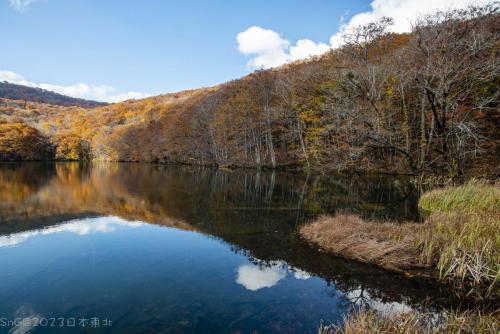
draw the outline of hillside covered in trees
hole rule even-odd
[[[500,15],[495,4],[485,7],[437,13],[419,19],[410,34],[389,33],[390,17],[358,28],[345,35],[345,45],[320,57],[274,69],[257,71],[243,78],[214,87],[181,92],[87,109],[5,99],[0,99],[0,158],[10,160],[42,159],[47,156],[43,150],[37,158],[20,149],[12,152],[13,142],[31,143],[25,136],[41,136],[37,143],[47,142],[54,160],[80,160],[135,161],[268,168],[290,167],[323,170],[354,170],[401,173],[436,173],[454,176],[464,173],[500,174],[500,112],[499,108],[500,64]],[[30,131],[14,130],[23,127],[34,128]]]
[[[3,98],[17,100],[23,100],[35,102],[45,103],[63,106],[79,106],[85,108],[91,108],[106,105],[107,103],[92,101],[78,98],[74,98],[39,88],[27,87],[27,86],[15,84],[7,82],[0,82],[0,98]]]

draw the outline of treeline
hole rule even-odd
[[[73,156],[82,159],[176,163],[263,168],[293,167],[326,170],[332,169],[406,173],[437,173],[455,176],[465,172],[499,174],[500,138],[499,85],[500,58],[499,19],[498,6],[491,5],[431,14],[419,19],[410,34],[396,34],[388,32],[393,20],[388,18],[357,28],[346,35],[344,46],[316,59],[290,64],[277,69],[257,71],[243,78],[215,87],[164,95],[136,101],[130,101],[89,110],[70,109],[67,113],[46,105],[41,107],[36,105],[5,107],[9,114],[3,117],[8,122],[21,121],[37,128],[49,138],[69,138],[66,151],[71,151],[74,142],[85,149]],[[4,101],[4,105],[12,105],[12,101]]]
[[[66,96],[61,94],[39,88],[35,88],[6,82],[0,82],[0,98],[3,98],[17,100],[23,100],[63,106],[79,106],[85,108],[91,108],[105,105],[108,103],[99,102]]]

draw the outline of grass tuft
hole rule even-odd
[[[484,181],[473,180],[464,185],[456,187],[447,187],[440,189],[433,190],[422,195],[419,201],[419,208],[425,212],[430,213],[437,212],[446,213],[459,211],[465,213],[484,212],[500,214],[500,186],[490,184]]]
[[[486,315],[479,312],[468,311],[464,312],[447,312],[438,316],[430,314],[424,314],[413,312],[405,313],[395,316],[385,316],[373,310],[361,309],[350,314],[345,320],[342,326],[320,326],[318,334],[364,334],[368,333],[377,334],[391,334],[395,333],[414,334],[455,333],[497,333],[500,329],[497,315],[493,314]]]

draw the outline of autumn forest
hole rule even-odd
[[[345,36],[344,45],[322,56],[268,70],[259,70],[242,78],[213,87],[203,88],[108,105],[88,106],[53,104],[25,99],[0,98],[0,160],[87,160],[174,163],[225,167],[280,168],[323,170],[353,170],[413,174],[432,173],[450,176],[465,174],[498,175],[500,171],[500,113],[499,108],[500,86],[500,15],[493,5],[431,14],[415,22],[411,34],[389,33],[392,19],[388,18],[355,29]]]

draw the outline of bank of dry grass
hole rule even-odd
[[[300,230],[300,234],[306,239],[320,246],[323,250],[332,252],[348,258],[368,263],[373,263],[388,269],[399,270],[421,267],[425,267],[417,250],[414,246],[413,233],[418,228],[418,224],[401,224],[390,222],[367,221],[355,215],[345,214],[338,214],[334,216],[323,216],[314,222],[303,226]]]
[[[392,334],[396,333],[413,334],[464,333],[484,334],[489,333],[496,334],[500,329],[498,318],[498,314],[492,314],[486,315],[479,312],[450,312],[437,316],[415,313],[416,312],[406,313],[391,317],[383,315],[372,310],[362,310],[351,313],[345,320],[342,326],[321,326],[318,334],[364,334],[368,333],[377,334]]]
[[[423,195],[419,205],[430,214],[423,224],[366,221],[359,217],[347,214],[338,214],[334,216],[323,216],[316,221],[301,228],[300,233],[303,238],[327,251],[349,258],[364,262],[376,264],[386,269],[411,271],[420,274],[425,270],[443,281],[447,281],[456,287],[457,291],[472,295],[476,298],[498,298],[500,294],[499,284],[500,280],[500,189],[495,185],[475,181],[459,187],[451,187],[432,191]]]

